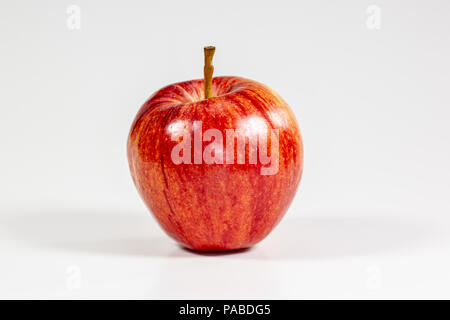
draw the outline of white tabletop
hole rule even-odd
[[[197,254],[181,248],[165,235],[146,212],[132,212],[113,210],[50,210],[37,213],[16,212],[1,217],[0,248],[2,255],[0,279],[0,298],[27,298],[90,299],[103,298],[146,299],[242,299],[365,298],[449,298],[450,238],[450,221],[408,220],[392,217],[378,218],[374,215],[363,218],[349,217],[331,218],[324,215],[307,215],[303,218],[285,218],[270,236],[258,245],[247,251],[225,254]]]

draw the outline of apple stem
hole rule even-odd
[[[211,93],[212,79],[214,68],[212,64],[212,61],[215,50],[215,46],[205,46],[204,49],[205,62],[204,69],[204,93],[205,99],[209,99],[211,97]]]

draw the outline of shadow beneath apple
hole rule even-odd
[[[15,241],[21,242],[28,246],[59,250],[66,252],[74,252],[98,254],[141,256],[167,256],[177,249],[176,243],[166,236],[162,232],[149,214],[137,214],[133,212],[111,211],[95,211],[91,212],[62,210],[60,211],[19,213],[0,221],[0,233],[7,234]]]
[[[232,259],[260,259],[264,260],[305,259],[329,259],[358,256],[410,249],[424,241],[433,230],[427,225],[391,219],[329,219],[323,218],[285,219],[273,232],[270,236],[254,248],[228,252],[206,253],[189,250],[177,245],[161,231],[150,215],[122,212],[79,212],[57,211],[55,212],[33,212],[16,214],[0,221],[0,232],[7,235],[13,241],[21,242],[28,246],[52,248],[56,250],[97,254],[123,255],[149,257],[156,256],[175,258],[207,258],[224,257]]]
[[[180,245],[180,248],[186,252],[201,256],[224,256],[238,254],[250,251],[253,248],[245,248],[233,250],[225,251],[209,252],[194,250]]]
[[[433,232],[433,226],[424,224],[417,224],[413,222],[388,218],[384,219],[363,218],[359,219],[349,219],[310,218],[306,219],[286,220],[281,222],[271,235],[259,245],[249,254],[249,258],[264,259],[331,259],[347,257],[358,257],[381,253],[387,253],[414,249],[418,245],[426,241]]]

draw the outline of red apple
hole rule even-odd
[[[127,151],[132,178],[143,200],[167,234],[187,248],[203,251],[220,251],[247,248],[262,240],[276,226],[287,210],[294,196],[302,175],[303,159],[302,140],[294,115],[284,100],[268,87],[255,81],[237,77],[215,77],[210,84],[211,96],[205,100],[204,80],[193,80],[170,85],[154,93],[140,109],[132,125],[128,139]],[[252,145],[252,140],[261,144]]]

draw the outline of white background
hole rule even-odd
[[[261,1],[12,1],[0,0],[0,298],[364,298],[450,298],[450,126],[450,2],[444,0],[418,1]],[[304,140],[305,153],[304,176],[295,199],[281,224],[262,242],[250,251],[225,255],[199,255],[183,250],[163,233],[145,207],[132,184],[126,158],[126,137],[139,106],[156,90],[168,84],[202,77],[203,45],[216,45],[215,74],[247,77],[269,85],[289,103],[299,122]],[[81,9],[81,29],[73,29],[66,11],[73,4]],[[372,4],[381,10],[380,29],[373,29],[373,11],[367,9]]]

